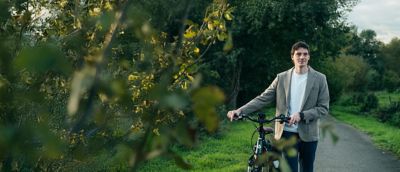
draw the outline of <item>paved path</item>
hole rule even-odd
[[[395,157],[391,154],[378,149],[373,145],[369,137],[365,134],[358,131],[351,126],[342,123],[329,116],[328,116],[321,120],[321,124],[325,122],[332,122],[335,127],[334,131],[339,136],[339,140],[335,146],[329,136],[319,141],[317,152],[317,158],[315,164],[316,172],[400,172],[400,160]]]

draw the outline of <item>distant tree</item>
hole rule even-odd
[[[376,70],[381,76],[384,72],[384,69],[381,56],[380,53],[382,52],[380,51],[383,44],[381,41],[377,40],[375,31],[369,29],[365,30],[362,30],[360,34],[359,35],[354,37],[353,39],[351,48],[346,52],[352,55],[356,55],[364,58],[372,68]]]
[[[400,63],[400,39],[398,38],[393,38],[390,43],[387,44],[382,47],[382,58],[384,62],[385,68],[386,69],[394,71],[398,74],[396,75],[400,75],[400,67],[399,69]]]

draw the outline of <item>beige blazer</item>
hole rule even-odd
[[[329,108],[329,94],[328,87],[325,75],[309,67],[306,88],[303,102],[302,103],[301,110],[304,114],[304,118],[298,124],[298,132],[301,140],[307,142],[319,140],[319,118],[323,115],[328,114]],[[288,70],[277,75],[277,76],[268,88],[260,95],[256,97],[240,108],[241,113],[248,114],[258,110],[271,103],[274,101],[276,102],[276,115],[284,114],[285,116],[288,112],[288,109],[290,97],[290,84],[294,67]],[[280,139],[283,132],[284,125],[277,122],[275,124],[275,139]]]

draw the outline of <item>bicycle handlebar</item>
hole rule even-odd
[[[265,119],[265,114],[261,113],[258,113],[258,119],[253,118],[246,114],[242,114],[237,116],[234,120],[240,120],[247,119],[254,122],[262,124],[266,123],[270,123],[277,120],[281,120],[279,122],[281,123],[286,122],[288,123],[290,119],[290,117],[286,117],[286,116],[282,114],[271,119]]]

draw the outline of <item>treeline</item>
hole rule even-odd
[[[362,92],[385,90],[391,92],[398,91],[400,84],[400,72],[396,66],[400,63],[398,59],[399,57],[400,40],[397,38],[393,38],[390,43],[384,44],[376,39],[376,33],[372,30],[363,30],[358,35],[354,28],[351,32],[353,36],[349,46],[342,50],[344,53],[336,58],[329,61],[326,63],[331,69],[326,73],[337,83],[332,85],[333,93],[339,95],[343,92]]]
[[[172,158],[183,168],[191,167],[170,148],[174,145],[193,146],[198,143],[199,133],[217,132],[225,110],[239,106],[263,91],[278,73],[291,67],[290,46],[299,39],[311,44],[311,66],[327,74],[332,99],[336,100],[342,92],[357,90],[395,90],[399,85],[399,70],[396,65],[400,40],[395,39],[389,44],[383,44],[375,39],[374,31],[364,31],[358,34],[355,28],[348,25],[343,18],[344,14],[356,4],[356,0],[301,1],[283,0],[241,0],[187,1],[183,0],[87,1],[68,1],[20,0],[16,1],[0,1],[0,13],[0,171],[36,170],[40,171],[103,170],[135,170],[141,162],[160,156]]]

